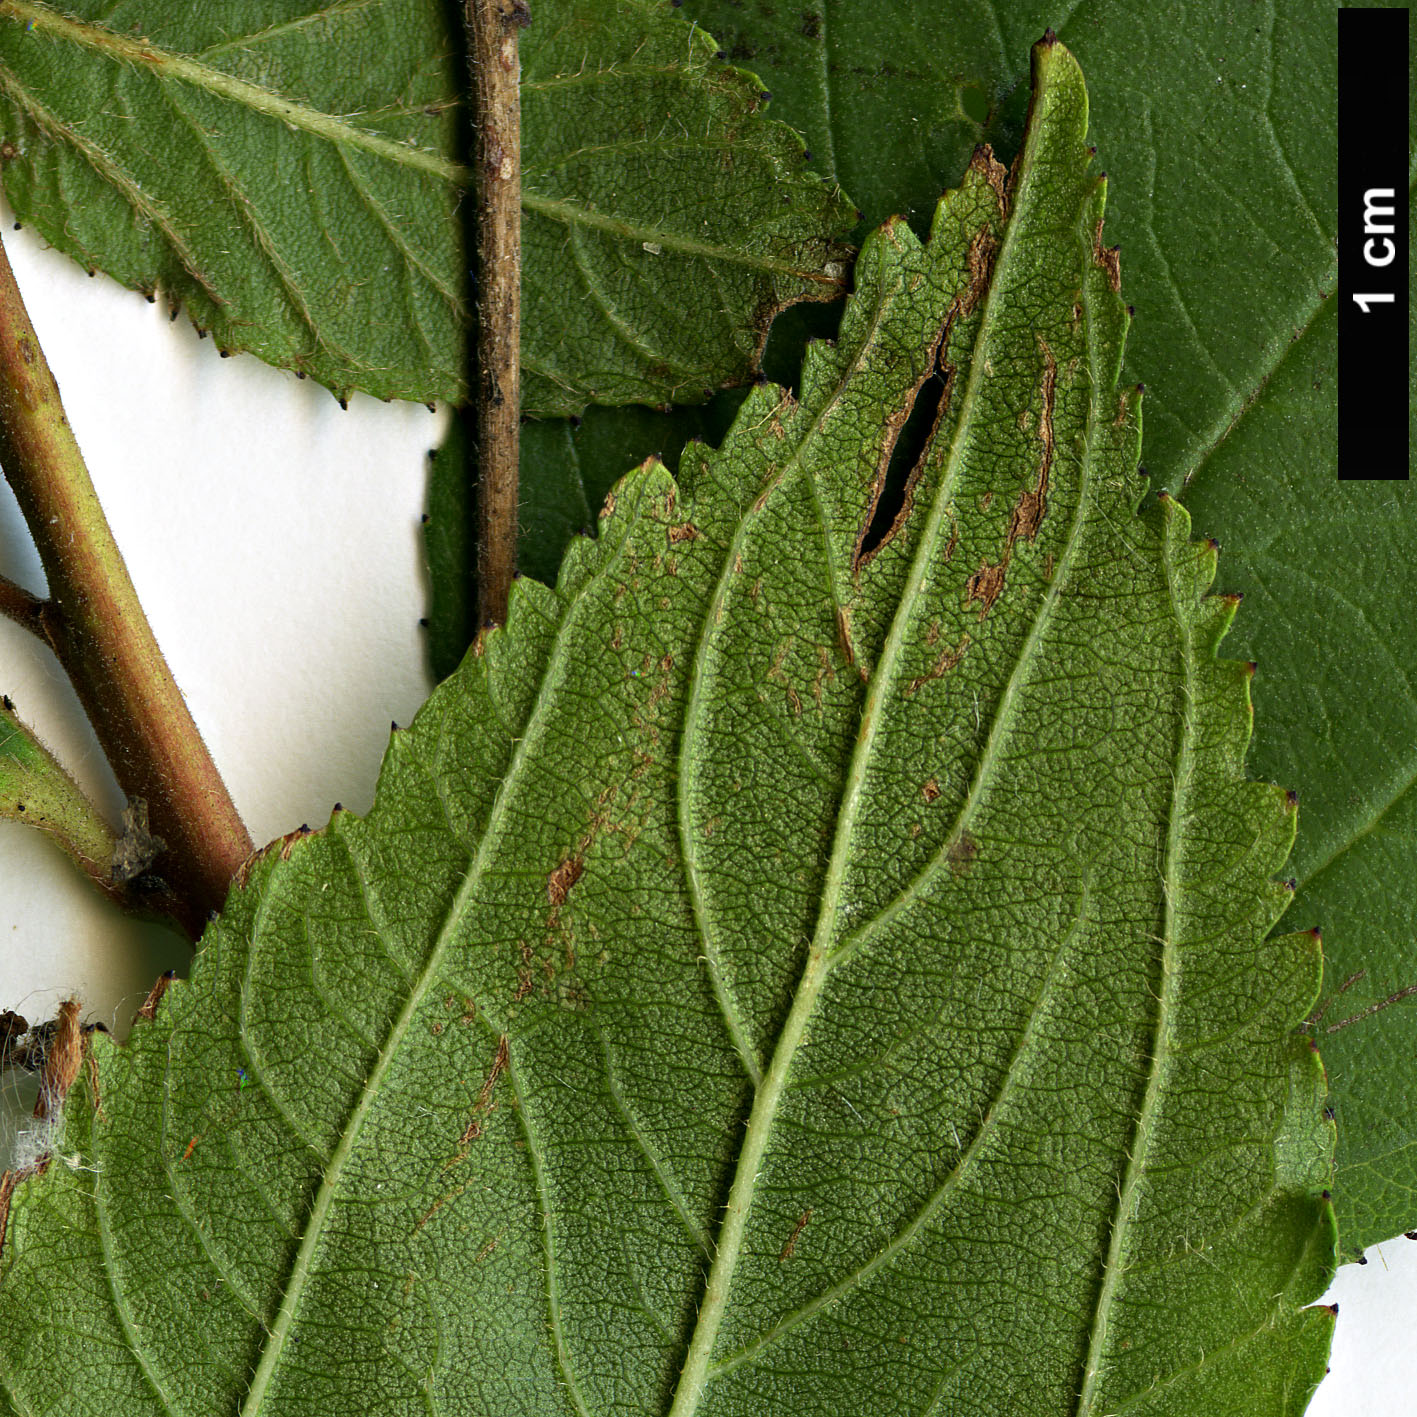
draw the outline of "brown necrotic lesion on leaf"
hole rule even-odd
[[[999,215],[1002,220],[1008,217],[1010,194],[1008,169],[995,158],[991,145],[985,142],[976,147],[969,163],[969,169],[982,175],[994,193],[999,203]]]
[[[547,898],[553,906],[560,907],[565,901],[570,891],[583,874],[584,864],[582,856],[578,854],[565,859],[552,871],[547,882]]]
[[[914,695],[926,683],[942,677],[959,664],[971,642],[970,636],[966,631],[960,638],[954,647],[943,650],[927,672],[911,680],[904,691],[907,697]],[[985,612],[981,612],[981,620]]]
[[[471,1116],[459,1140],[459,1151],[448,1165],[456,1164],[465,1158],[470,1144],[482,1135],[484,1119],[494,1110],[493,1095],[498,1081],[509,1065],[509,1043],[506,1035],[501,1035],[499,1039],[493,1062],[487,1076],[482,1084],[472,1110]]]
[[[813,1210],[809,1207],[800,1216],[779,1255],[779,1263],[786,1263],[794,1253],[800,1236],[812,1218]]]
[[[949,358],[951,339],[957,322],[973,313],[989,289],[998,252],[998,235],[988,222],[973,235],[966,253],[967,281],[949,304],[919,378],[907,393],[903,405],[887,416],[885,436],[878,461],[870,499],[859,530],[852,562],[853,575],[858,578],[863,568],[907,526],[913,513],[915,490],[933,451],[939,431],[952,406],[957,367]],[[904,482],[900,506],[885,532],[877,532],[878,513],[897,445],[929,380],[936,379],[930,429]],[[1008,205],[1006,171],[995,159],[987,144],[976,150],[970,167],[981,172],[999,200],[1001,216],[1006,215]]]
[[[1095,226],[1093,242],[1093,255],[1095,262],[1105,270],[1109,284],[1114,293],[1120,292],[1121,281],[1120,266],[1120,246],[1102,247],[1103,220],[1099,218]]]
[[[1044,362],[1039,386],[1040,402],[1038,429],[1040,456],[1037,480],[1033,486],[1022,489],[1011,511],[1003,552],[997,564],[982,557],[980,567],[966,582],[966,606],[978,601],[980,605],[978,617],[982,622],[1002,592],[1016,542],[1021,539],[1031,542],[1035,539],[1047,510],[1049,483],[1054,454],[1054,407],[1057,378],[1057,363],[1046,340],[1040,334],[1036,339]]]
[[[990,563],[986,557],[982,559],[978,570],[970,576],[966,584],[965,607],[978,601],[981,607],[978,613],[978,619],[983,622],[1002,590],[1008,560],[1007,556],[998,563]]]
[[[952,874],[957,877],[967,874],[972,867],[979,854],[978,841],[967,831],[962,831],[946,850],[946,857]]]
[[[1046,341],[1039,334],[1038,344],[1044,359],[1044,369],[1040,387],[1041,403],[1038,430],[1041,447],[1041,458],[1037,484],[1031,489],[1025,489],[1020,495],[1011,515],[1007,541],[1009,550],[1020,536],[1032,542],[1046,512],[1048,487],[1054,452],[1053,414],[1057,375],[1056,361]]]
[[[138,1012],[134,1022],[150,1022],[154,1020],[161,1002],[176,976],[175,970],[168,970],[155,981]]]

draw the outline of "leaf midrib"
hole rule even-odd
[[[37,0],[0,0],[0,16],[32,26],[33,30],[160,77],[169,77],[344,149],[355,149],[461,189],[471,189],[475,175],[470,167],[451,158],[374,133],[340,117],[294,101],[186,55],[60,14]],[[523,209],[566,224],[598,231],[623,240],[657,244],[680,255],[721,261],[753,270],[796,278],[832,291],[843,288],[843,279],[781,259],[737,251],[671,230],[629,222],[562,199],[537,196],[523,188]],[[67,141],[78,145],[77,134],[51,115],[53,129]],[[8,86],[29,109],[28,94],[13,79]],[[115,181],[122,195],[134,202],[136,187]]]
[[[677,812],[687,888],[708,965],[711,983],[736,1049],[755,1090],[763,1084],[763,1069],[726,979],[710,916],[700,883],[698,839],[690,824],[690,810],[696,778],[690,746],[707,702],[707,644],[732,586],[737,555],[752,525],[751,517],[741,517],[723,558],[722,570],[706,608],[695,649],[679,757]],[[835,384],[808,426],[803,430],[791,454],[775,476],[779,483],[801,462],[803,450],[838,405],[851,380],[855,377],[880,325],[889,300],[900,292],[882,292],[873,309],[871,325],[864,331],[855,356],[847,362]],[[838,612],[842,604],[831,569],[831,546],[814,483],[813,493],[828,571],[828,588]]]
[[[668,1417],[693,1417],[711,1373],[711,1356],[726,1306],[760,1170],[789,1073],[833,959],[828,952],[854,836],[856,819],[879,726],[884,695],[897,683],[912,610],[937,547],[967,443],[966,436],[987,360],[981,356],[993,327],[1001,272],[1007,268],[1017,238],[1019,201],[1029,169],[1028,152],[1036,137],[1030,132],[994,266],[984,295],[967,380],[945,465],[880,657],[871,675],[839,807],[831,854],[823,883],[816,929],[794,999],[762,1086],[757,1091],[738,1158],[713,1265]]]
[[[470,186],[473,174],[467,166],[424,149],[409,146],[358,127],[338,117],[285,98],[268,89],[223,72],[192,57],[161,48],[145,40],[135,40],[102,27],[65,16],[34,0],[0,0],[0,16],[23,22],[38,31],[160,76],[169,76],[341,146],[357,148],[461,187]]]

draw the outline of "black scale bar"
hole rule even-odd
[[[1348,8],[1338,11],[1339,98],[1338,289],[1339,389],[1338,477],[1345,480],[1409,479],[1409,243],[1408,152],[1409,10]]]

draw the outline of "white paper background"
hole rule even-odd
[[[50,252],[0,208],[9,255],[108,516],[153,627],[239,808],[259,844],[305,823],[323,824],[336,800],[357,811],[368,807],[391,720],[406,723],[429,691],[417,622],[426,605],[418,546],[427,454],[441,436],[445,415],[356,396],[345,413],[326,391],[243,356],[224,360],[181,319]],[[59,999],[78,993],[88,1016],[123,1030],[161,969],[184,963],[188,951],[162,931],[117,918],[57,852],[23,826],[0,822],[0,1005],[36,1019],[52,1016]],[[1331,1295],[1341,1306],[1329,1377],[1309,1410],[1310,1417],[1408,1417],[1417,1407],[1417,1244],[1399,1239],[1369,1251],[1369,1264],[1342,1269]],[[24,632],[0,618],[0,687],[91,793],[115,810],[118,792],[61,672]],[[0,486],[0,571],[42,592],[43,576],[9,491]],[[0,1117],[0,1160],[25,1101],[10,1084],[8,1119]]]

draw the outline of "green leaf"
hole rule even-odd
[[[1303,923],[1323,929],[1326,964],[1323,1015],[1313,1030],[1323,1050],[1339,1130],[1333,1190],[1345,1249],[1350,1255],[1412,1227],[1417,1218],[1417,1121],[1410,1102],[1410,1060],[1417,1045],[1417,1007],[1401,998],[1365,1017],[1366,1011],[1417,983],[1417,640],[1411,632],[1411,608],[1417,601],[1417,499],[1409,482],[1339,483],[1331,477],[1336,458],[1336,319],[1331,304],[1282,359],[1258,404],[1197,473],[1185,497],[1199,528],[1220,538],[1225,549],[1223,585],[1246,596],[1237,650],[1261,661],[1254,689],[1259,725],[1252,767],[1261,774],[1301,785],[1302,808],[1293,862]]]
[[[563,554],[575,535],[590,532],[612,483],[629,467],[653,455],[675,472],[683,445],[692,438],[720,443],[742,400],[742,392],[730,389],[703,406],[682,408],[672,418],[641,407],[592,408],[585,419],[534,421],[522,425],[520,445],[518,572],[554,586]],[[429,575],[428,647],[430,667],[436,682],[452,674],[475,636],[476,539],[473,482],[475,471],[467,418],[457,415],[443,444],[432,454],[424,541]]]
[[[1136,319],[1128,344],[1127,375],[1149,387],[1147,464],[1159,482],[1177,493],[1190,472],[1244,420],[1294,336],[1314,319],[1336,278],[1336,27],[1331,3],[1303,0],[1260,14],[1225,0],[1137,5],[1115,0],[1058,8],[1031,3],[1003,6],[976,0],[936,6],[909,0],[810,0],[798,7],[767,0],[685,0],[684,10],[716,36],[731,61],[753,67],[773,93],[773,115],[803,131],[815,167],[850,191],[869,227],[902,212],[922,234],[939,192],[962,169],[976,143],[988,138],[1005,162],[1017,151],[1024,109],[1029,46],[1046,25],[1053,24],[1089,72],[1093,142],[1104,152],[1116,193],[1109,212],[1109,239],[1120,242]],[[983,124],[969,115],[976,94],[990,105]],[[1227,547],[1244,532],[1227,528]]]
[[[803,131],[815,165],[844,184],[872,225],[899,211],[923,228],[939,192],[981,138],[990,138],[1007,160],[1016,148],[1025,99],[1029,44],[1048,23],[1074,50],[1090,76],[1092,140],[1103,151],[1117,192],[1109,211],[1109,233],[1125,253],[1129,299],[1140,313],[1128,342],[1127,374],[1149,386],[1147,466],[1173,488],[1228,428],[1336,280],[1336,34],[1333,6],[1325,0],[1299,0],[1282,11],[1254,12],[1229,0],[1170,0],[1142,7],[1119,0],[1070,6],[1060,22],[1057,7],[1039,3],[920,5],[911,0],[813,0],[793,8],[768,0],[686,0],[685,9],[716,35],[729,57],[757,69],[774,95],[774,115]],[[984,124],[969,117],[970,93],[983,94],[990,111]]]
[[[20,720],[8,695],[0,699],[0,818],[22,822],[43,832],[88,874],[102,878],[110,874],[118,839],[107,822],[39,739]]]
[[[1238,653],[1258,659],[1255,772],[1296,788],[1304,804],[1294,862],[1303,921],[1323,927],[1331,998],[1320,1032],[1339,1131],[1334,1193],[1348,1253],[1417,1225],[1417,1132],[1405,1063],[1417,1049],[1417,997],[1332,1033],[1326,1031],[1417,982],[1417,838],[1411,818],[1417,643],[1407,626],[1417,564],[1417,510],[1404,486],[1342,487],[1336,483],[1336,327],[1330,299],[1336,279],[1336,30],[1333,5],[1307,0],[1254,14],[1225,0],[1140,7],[1105,0],[1074,10],[1057,28],[1088,69],[1094,133],[1116,185],[1108,232],[1121,243],[1135,323],[1126,368],[1148,385],[1148,466],[1226,549],[1223,587],[1249,596]],[[815,161],[846,185],[872,223],[897,209],[923,221],[939,180],[939,163],[957,164],[982,133],[1012,153],[1027,43],[1053,12],[1028,6],[948,5],[833,0],[794,11],[759,0],[686,0],[735,61],[756,66],[774,93],[775,114],[804,130]],[[992,105],[982,124],[966,112],[971,89]],[[1417,401],[1411,402],[1409,432],[1417,440]]]
[[[222,345],[316,377],[337,391],[424,400],[465,398],[465,261],[458,207],[468,180],[459,128],[465,69],[457,8],[432,1],[156,7],[74,0],[61,9],[32,0],[6,0],[0,7],[0,158],[7,200],[56,247],[138,290],[167,293]],[[805,166],[797,137],[759,114],[764,98],[752,77],[713,61],[713,46],[666,6],[646,0],[544,0],[523,40],[525,406],[532,412],[575,413],[590,399],[613,403],[701,398],[720,384],[751,377],[770,317],[787,302],[839,293],[852,208]]]
[[[268,852],[209,932],[193,973],[122,1049],[96,1038],[93,1081],[81,1069],[53,1163],[17,1189],[0,1284],[0,1389],[12,1414],[67,1407],[143,1412],[783,1413],[1296,1413],[1323,1371],[1331,1313],[1309,1308],[1332,1268],[1321,1070],[1295,1030],[1318,988],[1313,936],[1265,937],[1289,896],[1274,880],[1295,828],[1284,791],[1244,780],[1249,671],[1213,657],[1235,603],[1204,595],[1216,560],[1170,497],[1136,517],[1139,396],[1116,385],[1127,318],[1098,238],[1105,184],[1089,173],[1083,80],[1066,49],[1038,46],[1032,129],[1011,191],[986,153],[940,206],[929,245],[890,223],[863,249],[839,342],[810,350],[799,394],[754,388],[721,451],[685,450],[679,485],[651,461],[616,486],[598,540],[575,542],[555,590],[521,580],[509,615],[390,746],[374,810]],[[946,388],[902,518],[872,551],[861,545],[892,445],[935,371]]]

